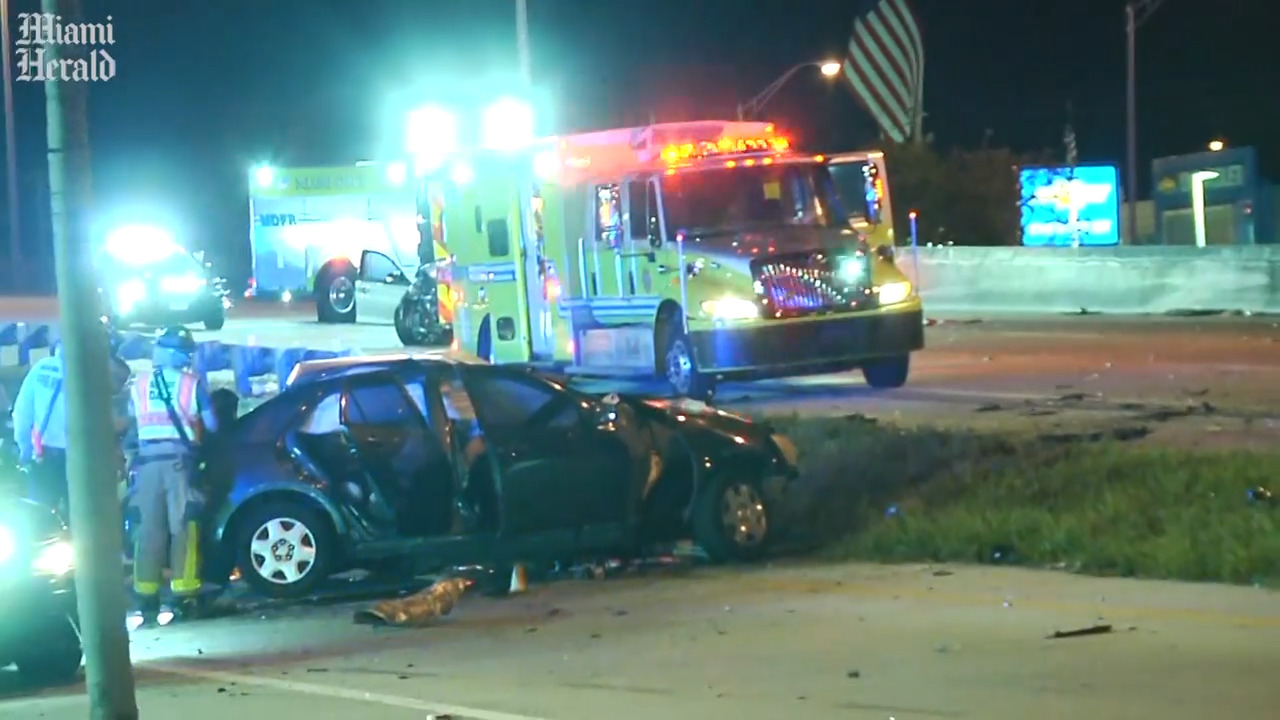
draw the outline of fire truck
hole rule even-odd
[[[419,270],[434,268],[436,258],[448,257],[438,232],[439,212],[404,162],[364,162],[346,166],[293,168],[257,167],[250,178],[250,203],[252,275],[247,295],[284,298],[315,296],[317,319],[323,323],[352,323],[356,321],[395,325],[401,340],[407,344],[423,344],[429,328],[449,321],[450,307],[447,291],[438,297],[431,293],[431,312],[423,313],[418,280]]]
[[[547,138],[524,148],[461,152],[442,165],[443,229],[451,254],[454,346],[492,362],[554,367],[560,373],[602,377],[665,378],[677,395],[706,399],[721,379],[757,379],[860,369],[871,388],[896,388],[907,382],[911,354],[923,347],[922,305],[917,292],[895,262],[890,192],[882,153],[852,153],[831,157],[798,151],[771,123],[705,121],[661,124]],[[859,178],[858,192],[840,196],[832,171]]]

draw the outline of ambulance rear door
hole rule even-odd
[[[476,179],[459,190],[462,208],[470,208],[476,236],[485,247],[485,252],[468,253],[471,259],[485,258],[482,262],[459,263],[453,272],[466,274],[468,292],[464,300],[475,326],[477,356],[495,363],[528,363],[532,358],[528,307],[522,247],[523,239],[522,225],[529,214],[519,186],[504,167],[476,168]]]

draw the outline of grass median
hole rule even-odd
[[[824,557],[884,562],[935,561],[1024,564],[1094,574],[1280,585],[1280,506],[1273,506],[1256,488],[1280,490],[1280,452],[1192,451],[1118,439],[1127,433],[1047,436],[996,435],[928,428],[898,428],[855,415],[847,418],[789,418],[770,421],[798,445],[803,475],[784,514],[796,542]]]

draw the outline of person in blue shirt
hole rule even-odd
[[[19,451],[19,462],[28,469],[29,498],[65,513],[67,508],[68,489],[66,467],[67,429],[66,424],[66,398],[64,378],[64,362],[61,343],[56,341],[50,355],[34,364],[23,380],[13,408],[14,439]],[[127,397],[122,392],[130,379],[129,366],[117,355],[118,345],[117,335],[111,333],[112,386],[113,398]],[[117,432],[123,430],[125,423],[117,401],[115,405]]]

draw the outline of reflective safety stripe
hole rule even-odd
[[[136,414],[137,436],[139,441],[173,440],[180,441],[183,437],[174,423],[154,381],[154,374],[143,374],[136,379],[131,392]],[[170,390],[175,411],[188,439],[195,443],[201,442],[197,431],[200,424],[196,406],[197,376],[192,373],[184,372],[179,374],[176,383],[172,382],[170,372],[165,372],[165,380],[170,382]]]

